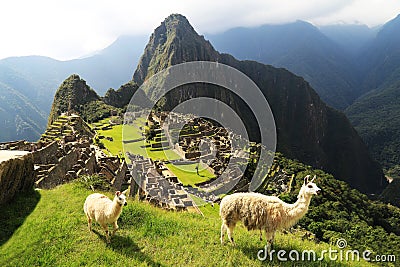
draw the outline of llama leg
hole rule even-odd
[[[230,223],[232,224],[228,224],[227,227],[228,238],[232,244],[234,247],[235,245],[235,243],[233,237],[233,231],[235,227],[235,223]]]
[[[115,235],[116,232],[119,228],[118,224],[117,226],[117,221],[115,221],[113,225],[113,231],[112,236]]]
[[[225,230],[226,232],[227,230],[227,228],[224,222],[222,222],[221,229],[221,235],[220,237],[221,245],[225,244],[224,243]]]
[[[92,220],[91,217],[87,214],[86,214],[88,221],[88,225],[89,231],[92,231],[92,226],[91,228],[92,224]]]
[[[267,246],[268,250],[272,250],[273,243],[275,232],[268,232],[266,229],[265,233],[266,233]]]
[[[272,234],[272,236],[270,240],[271,247],[271,249],[274,243],[275,233],[275,230]]]
[[[107,224],[103,224],[101,225],[105,232],[106,239],[107,243],[110,243],[110,237],[109,233],[108,226]]]
[[[260,241],[262,241],[262,230],[260,228]]]

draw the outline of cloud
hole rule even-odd
[[[271,23],[275,24],[279,23],[292,22],[298,20],[305,20],[310,21],[317,16],[326,16],[343,8],[350,1],[346,0],[326,1],[317,0],[297,1],[290,0],[270,1],[246,1],[245,5],[243,1],[237,1],[237,4],[230,8],[222,8],[233,4],[231,1],[224,1],[223,6],[200,10],[196,12],[191,12],[199,22],[199,25],[203,28],[205,32],[215,32],[225,30],[232,27],[239,26],[255,26],[263,24]],[[211,18],[203,21],[204,17]]]
[[[385,0],[385,6],[378,0],[305,0],[301,1],[285,0],[229,0],[215,1],[211,0],[199,1],[188,0],[154,1],[106,0],[56,0],[7,0],[2,2],[2,7],[0,11],[0,33],[2,37],[0,44],[0,59],[9,56],[39,54],[61,59],[68,59],[81,56],[103,48],[111,43],[119,36],[125,34],[144,34],[149,35],[170,13],[180,13],[186,16],[200,34],[220,32],[229,28],[240,26],[255,26],[268,23],[281,23],[290,22],[300,19],[316,24],[328,24],[343,21],[347,23],[358,21],[372,26],[383,23],[392,18],[400,11],[400,2],[396,0]]]
[[[383,5],[382,0],[354,0],[343,8],[333,13],[328,16],[319,16],[314,19],[314,23],[319,24],[334,24],[338,22],[353,23],[360,23],[365,24],[371,27],[381,25],[392,19],[397,16],[400,12],[400,1],[396,0],[385,0]]]

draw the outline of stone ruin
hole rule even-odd
[[[91,148],[89,142],[85,141],[79,142],[73,142],[64,144],[60,144],[56,141],[54,141],[42,149],[33,152],[34,161],[37,178],[34,185],[38,188],[49,189],[75,179],[79,176],[85,174],[91,175],[97,172],[97,163],[94,148]]]
[[[169,210],[182,211],[192,209],[200,213],[196,205],[183,186],[173,174],[164,166],[162,162],[156,161],[153,162],[151,159],[146,159],[141,156],[128,153],[127,155],[132,163],[128,167],[130,170],[132,177],[137,177],[139,186],[139,199],[147,201],[155,206]]]
[[[170,210],[186,210],[190,208],[198,208],[190,196],[193,195],[202,198],[205,202],[212,203],[218,200],[217,194],[228,192],[236,184],[240,183],[243,174],[239,168],[234,168],[224,173],[225,168],[230,161],[240,164],[248,160],[238,151],[232,154],[231,138],[241,138],[223,128],[217,126],[206,120],[190,118],[190,115],[184,115],[170,112],[170,130],[174,126],[180,125],[180,120],[188,122],[179,134],[178,143],[172,144],[171,136],[168,133],[163,136],[156,133],[161,133],[161,127],[164,127],[163,122],[167,116],[165,112],[153,112],[149,117],[147,124],[154,129],[155,136],[151,137],[156,142],[152,144],[152,148],[165,147],[171,148],[181,156],[182,160],[174,160],[169,162],[176,165],[196,163],[199,160],[206,162],[211,173],[219,177],[200,184],[196,184],[197,187],[185,187],[180,183],[178,179],[162,162],[144,158],[139,155],[135,155],[127,152],[127,156],[132,164],[127,165],[131,172],[131,176],[137,178],[139,189],[139,198],[148,201],[154,205]],[[201,148],[201,140],[205,138],[211,138],[214,146],[215,152],[210,148]],[[195,127],[198,131],[192,131]]]
[[[182,157],[183,161],[200,161],[205,162],[208,166],[209,171],[218,177],[224,174],[216,183],[213,179],[203,184],[197,185],[205,187],[210,186],[211,190],[222,191],[241,180],[243,172],[234,169],[226,173],[226,168],[231,161],[234,164],[242,164],[248,161],[246,154],[241,149],[233,151],[231,140],[235,139],[239,143],[246,144],[246,141],[240,136],[208,120],[201,118],[196,118],[190,114],[182,114],[171,112],[154,112],[150,115],[151,121],[156,122],[156,125],[162,125],[164,120],[168,116],[169,125],[161,127],[172,129],[182,127],[180,122],[185,121],[185,126],[179,130],[178,142],[174,144],[169,136],[169,146],[174,148],[174,151]],[[201,147],[202,140],[209,140],[213,143],[211,147]],[[246,189],[246,185],[241,185],[241,189]],[[207,201],[208,197],[199,196]],[[168,145],[163,144],[166,148]]]
[[[75,179],[81,175],[87,174],[88,175],[97,174],[105,178],[115,190],[120,190],[129,186],[132,180],[129,171],[125,162],[116,157],[108,157],[96,146],[92,144],[92,138],[94,135],[89,126],[77,115],[72,115],[68,116],[64,115],[54,122],[42,137],[38,143],[23,141],[19,141],[0,143],[0,155],[8,154],[13,155],[6,158],[0,159],[0,203],[4,203],[12,199],[15,194],[33,186],[37,188],[48,189]]]

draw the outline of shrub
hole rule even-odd
[[[83,186],[84,188],[93,190],[94,191],[95,189],[103,191],[108,191],[112,188],[111,187],[108,181],[106,181],[106,179],[98,175],[81,175],[77,180],[77,182]]]

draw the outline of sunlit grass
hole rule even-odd
[[[179,165],[167,164],[167,167],[179,178],[180,182],[184,185],[190,185],[195,186],[196,183],[199,183],[207,181],[210,179],[216,177],[209,170],[200,165],[199,170],[199,174],[197,174],[196,169],[197,163],[192,163],[194,164],[183,165]]]
[[[25,219],[21,225],[0,248],[0,266],[7,266],[295,266],[371,266],[366,262],[347,262],[329,261],[326,257],[323,262],[301,262],[295,263],[291,261],[283,262],[277,260],[260,262],[257,258],[258,251],[264,247],[265,241],[259,241],[258,231],[248,232],[240,223],[235,230],[236,248],[227,243],[222,247],[219,240],[221,223],[218,214],[218,205],[201,207],[205,217],[198,214],[177,212],[168,212],[144,203],[128,198],[128,206],[124,207],[119,222],[120,229],[111,240],[111,244],[106,243],[103,231],[99,225],[93,224],[94,232],[88,232],[87,223],[82,207],[87,195],[93,193],[74,183],[60,186],[52,190],[39,190],[40,197],[36,206],[31,207],[32,211]],[[288,251],[294,249],[301,251],[305,249],[315,249],[319,256],[322,250],[329,249],[329,245],[324,243],[317,244],[311,241],[302,240],[300,234],[283,234],[279,233],[276,238],[275,249]],[[13,206],[5,206],[1,212],[13,214],[11,209],[18,208]],[[24,205],[24,195],[19,195],[19,205]],[[112,193],[105,193],[111,198]]]

